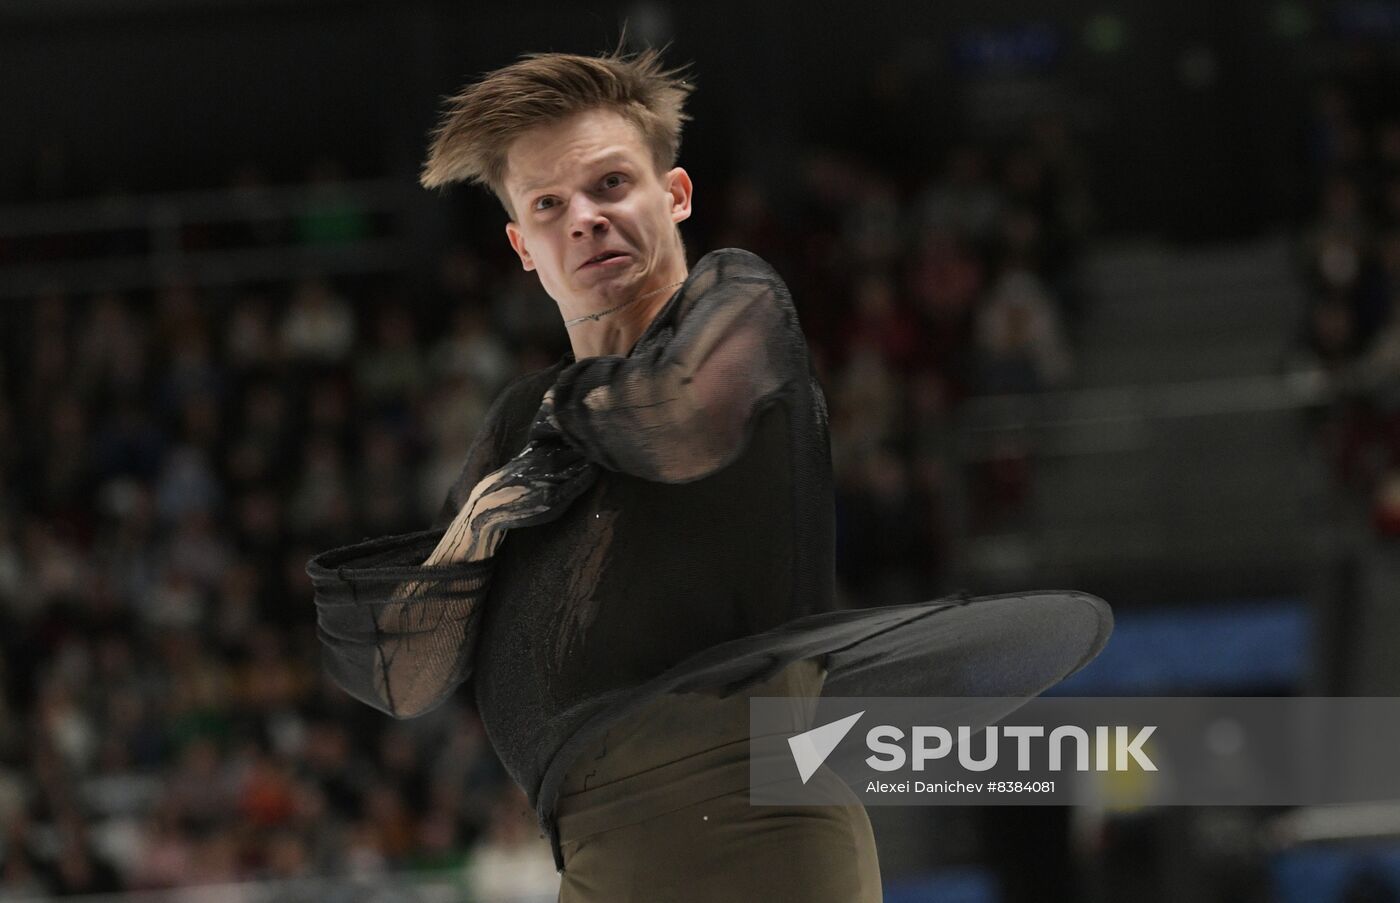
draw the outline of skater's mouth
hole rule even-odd
[[[609,250],[601,252],[580,265],[579,269],[600,264],[605,263],[609,260],[628,256],[625,252]]]

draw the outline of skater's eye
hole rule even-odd
[[[602,179],[600,183],[604,190],[609,190],[619,187],[627,180],[627,176],[623,173],[619,172],[615,172],[609,174]],[[542,202],[555,200],[553,196],[543,196],[534,202],[533,210],[540,211],[548,209],[550,207],[541,206]],[[616,184],[609,184],[609,181],[615,178],[618,180]]]

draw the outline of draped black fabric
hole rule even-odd
[[[834,498],[826,407],[788,289],[766,261],[742,249],[722,249],[703,256],[626,354],[561,360],[512,382],[498,396],[432,529],[324,552],[309,563],[328,671],[349,693],[399,718],[425,711],[467,681],[488,737],[506,769],[524,790],[553,841],[557,867],[564,868],[553,813],[564,772],[601,732],[668,692],[701,692],[724,696],[762,682],[793,661],[820,656],[839,695],[1036,695],[1096,656],[1111,630],[1111,615],[1101,599],[1075,593],[932,601],[856,611],[834,611]],[[518,514],[530,525],[509,529],[488,560],[423,567],[479,483],[487,478],[541,487]],[[552,483],[540,477],[544,462],[566,462]],[[560,500],[556,508],[540,513],[540,499]]]
[[[433,708],[473,675],[482,720],[508,770],[531,792],[567,728],[568,710],[601,691],[643,681],[706,646],[760,631],[832,604],[833,513],[826,409],[787,288],[771,266],[747,251],[727,248],[704,256],[627,353],[576,360],[567,353],[554,366],[511,382],[495,400],[431,531],[377,539],[323,553],[309,563],[328,672],[354,696],[398,718]],[[491,560],[419,568],[478,482],[525,446],[538,424],[542,396],[553,386],[553,421],[565,441],[594,465],[588,490],[548,522],[510,531]]]
[[[491,559],[425,567],[421,565],[443,534],[439,529],[404,536],[379,539],[322,554],[308,568],[315,585],[319,632],[326,671],[351,695],[397,718],[420,714],[442,703],[470,672],[493,563]]]

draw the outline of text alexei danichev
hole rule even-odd
[[[954,781],[939,782],[907,781],[893,783],[870,781],[864,790],[868,793],[948,793],[1019,792],[1054,792],[1055,784],[1050,781],[1025,782],[1017,781],[972,782]]]

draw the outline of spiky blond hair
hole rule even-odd
[[[615,110],[638,129],[660,175],[677,164],[683,123],[692,118],[681,109],[695,82],[684,66],[663,71],[660,51],[650,47],[633,57],[621,54],[625,34],[613,52],[597,57],[552,52],[525,54],[516,62],[492,72],[448,100],[440,122],[431,135],[430,150],[419,181],[424,187],[435,188],[462,181],[485,186],[496,195],[513,221],[516,217],[504,184],[507,166],[506,154],[514,139],[525,131],[581,112],[600,108]]]

